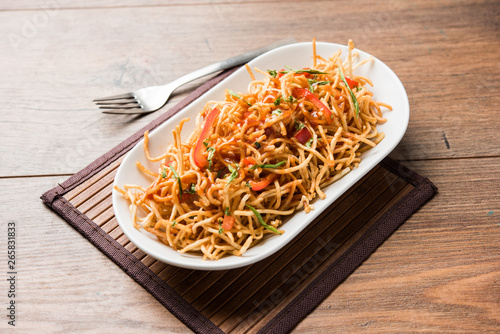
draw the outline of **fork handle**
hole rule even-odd
[[[183,76],[171,82],[168,86],[173,86],[178,87],[187,83],[194,80],[213,73],[232,68],[236,66],[244,64],[248,62],[258,56],[262,54],[275,48],[296,42],[295,38],[286,38],[255,50],[247,52],[243,54],[233,57],[227,59],[207,66],[194,71]]]

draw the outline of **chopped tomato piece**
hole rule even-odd
[[[192,199],[194,194],[189,193],[185,192],[184,191],[182,198],[182,200],[179,196],[179,201],[182,202],[190,202]]]
[[[308,90],[303,88],[298,87],[293,90],[292,94],[293,94],[295,98],[303,98],[313,103],[316,107],[322,111],[325,117],[328,124],[332,124],[332,114],[330,110],[312,93]]]
[[[257,191],[264,189],[266,187],[272,182],[280,176],[277,174],[270,174],[260,181],[249,181],[250,186],[252,190]]]
[[[352,89],[357,86],[360,84],[357,81],[350,79],[347,77],[345,77],[346,81],[351,89]]]
[[[278,71],[277,78],[281,78],[284,74],[285,73],[281,73],[285,70],[284,69],[280,69],[282,70]]]
[[[310,140],[312,136],[310,132],[307,128],[304,127],[296,133],[294,137],[302,144],[304,145],[306,143]]]
[[[228,230],[232,229],[233,225],[234,225],[235,219],[234,217],[229,215],[225,215],[222,225],[222,227],[224,230]]]
[[[193,152],[193,159],[196,165],[200,168],[206,167],[209,163],[207,159],[203,154],[206,150],[204,143],[203,143],[205,139],[207,139],[213,126],[214,122],[220,111],[218,108],[214,108],[208,115],[205,121],[205,123],[195,148]]]
[[[254,158],[252,157],[247,157],[241,162],[247,166],[251,166],[256,164],[256,162]]]
[[[308,78],[309,76],[310,78],[311,74],[307,72],[302,72],[304,73],[295,73],[295,76],[303,75]],[[281,73],[285,71],[284,69],[280,69],[282,70],[278,71],[277,78],[281,78],[285,73]],[[304,68],[302,69],[304,70],[310,70],[310,68],[308,67]]]
[[[313,74],[306,72],[302,72],[304,73],[296,74],[297,75],[303,75],[307,78],[311,77],[312,75]],[[310,68],[309,67],[305,67],[305,68],[302,69],[304,70],[310,70]]]

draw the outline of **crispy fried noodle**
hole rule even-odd
[[[157,171],[149,171],[138,161],[137,166],[154,180],[147,189],[137,185],[126,185],[114,188],[130,202],[130,211],[134,226],[155,234],[160,241],[182,253],[191,252],[202,254],[204,259],[219,259],[227,254],[241,255],[269,234],[283,234],[279,228],[285,218],[301,208],[308,212],[314,209],[311,201],[317,196],[326,198],[322,189],[340,179],[360,163],[362,152],[374,147],[385,137],[375,126],[386,121],[382,116],[382,108],[392,109],[388,105],[373,100],[367,86],[372,84],[368,78],[354,75],[353,70],[367,61],[355,63],[358,57],[353,42],[349,40],[347,60],[341,61],[341,49],[328,60],[316,54],[316,47],[313,39],[313,67],[297,69],[287,67],[281,70],[256,71],[264,77],[257,81],[247,64],[247,69],[252,80],[246,93],[237,93],[226,89],[224,101],[209,101],[196,119],[197,126],[186,142],[181,142],[181,131],[187,119],[182,120],[173,131],[173,142],[160,157],[151,157],[148,150],[148,131],[144,135],[144,149],[148,160],[160,163]]]

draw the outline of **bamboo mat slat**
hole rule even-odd
[[[98,173],[85,183],[62,197],[77,210],[88,215],[100,228],[147,268],[163,282],[225,333],[250,333],[259,331],[312,284],[319,275],[329,269],[344,254],[385,214],[406,196],[416,189],[415,185],[394,173],[384,162],[376,167],[324,212],[300,235],[276,254],[267,259],[248,267],[231,270],[209,272],[177,268],[158,261],[142,252],[123,234],[113,214],[111,202],[112,187],[110,182],[119,166],[114,164]]]
[[[275,254],[250,266],[230,270],[209,272],[178,268],[158,261],[138,249],[123,233],[114,216],[111,197],[113,180],[120,163],[127,152],[140,138],[144,129],[141,130],[67,181],[44,194],[41,199],[75,228],[156,298],[191,329],[199,333],[278,333],[289,331],[361,264],[388,236],[414,212],[436,193],[437,189],[431,182],[390,159],[385,159],[337,200],[293,240]],[[146,127],[151,130],[219,81],[216,77],[198,89],[172,111],[168,111]]]

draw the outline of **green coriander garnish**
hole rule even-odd
[[[232,94],[232,96],[242,100],[246,103],[247,103],[248,106],[252,106],[249,102],[243,99],[242,98],[240,95],[229,89],[228,91],[231,96]]]
[[[282,113],[283,112],[279,109],[277,109],[273,111],[272,114],[273,115],[280,116]]]
[[[311,148],[313,142],[313,138],[311,138],[305,145],[306,147]]]
[[[214,147],[207,147],[208,155],[207,159],[209,163],[209,171],[211,171],[211,168],[213,164],[212,159],[216,150],[215,149]]]
[[[280,96],[274,101],[274,105],[276,106],[280,105],[281,101],[282,101],[282,97]]]
[[[166,178],[167,177],[166,170],[167,169],[163,169],[162,174],[161,173],[162,178]]]
[[[186,193],[195,194],[196,190],[196,187],[194,183],[191,183],[188,189],[185,190]]]
[[[309,90],[312,92],[314,92],[314,85],[325,85],[331,83],[331,81],[319,81],[315,79],[308,79],[309,86]]]
[[[257,149],[259,149],[261,146],[262,145],[258,142],[255,142],[254,144]]]
[[[356,116],[360,115],[359,114],[359,106],[358,101],[355,95],[348,84],[341,70],[339,68],[339,73],[342,80],[345,85],[350,93],[352,100],[356,110]]]
[[[276,78],[277,74],[277,71],[275,70],[267,70],[268,73],[274,78]]]
[[[295,124],[295,128],[298,132],[299,131],[306,126],[303,123],[295,121],[294,126]]]
[[[176,220],[173,220],[173,222],[171,226],[173,227],[177,224]]]
[[[295,99],[291,94],[286,101],[290,103],[294,103],[298,101],[299,100]]]
[[[298,70],[300,69],[294,69],[287,66],[284,66],[290,71],[280,71],[280,73],[284,73],[285,74],[291,71],[292,71],[298,74],[306,73],[313,74],[327,74],[326,72],[318,71],[320,70],[308,69],[304,69]]]
[[[238,171],[240,169],[239,164],[235,163],[236,167],[235,169],[232,165],[228,165],[229,171],[230,169],[231,174],[228,181],[226,185],[226,187],[235,179],[237,178],[239,174]]]
[[[228,91],[230,95],[239,99],[241,99],[241,96],[236,93],[233,91],[229,89]]]
[[[245,204],[256,216],[260,224],[265,228],[273,232],[281,235],[282,233],[272,226],[269,225],[265,223],[262,217],[258,211],[254,208],[251,206],[247,204]]]
[[[224,175],[222,175],[224,171],[225,170],[219,170],[217,173],[216,178],[222,178],[220,177]]]
[[[219,218],[218,222],[219,224],[219,228],[218,233],[221,234],[223,233],[222,222]]]
[[[226,216],[230,216],[231,215],[229,210],[229,206],[228,208],[227,206],[224,212]]]
[[[248,181],[245,183],[245,187],[247,187],[251,188],[251,186],[249,182]]]
[[[251,170],[258,168],[277,168],[287,163],[285,162],[287,161],[281,161],[281,162],[274,164],[265,164],[253,165],[253,166],[248,169]]]
[[[180,199],[182,199],[182,195],[183,193],[181,180],[179,176],[175,170],[170,164],[169,166],[172,171],[174,175],[174,179],[177,180],[179,187]]]
[[[315,89],[313,85],[309,83],[309,90],[311,93],[315,93],[314,92]]]

